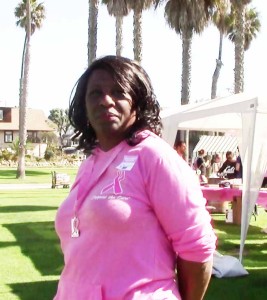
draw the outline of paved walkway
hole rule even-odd
[[[43,184],[0,184],[0,190],[19,190],[36,189],[51,189],[51,184],[45,183]]]

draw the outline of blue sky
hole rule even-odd
[[[88,0],[43,0],[46,10],[46,18],[42,28],[32,36],[29,99],[28,106],[34,108],[41,108],[48,114],[49,110],[55,108],[68,108],[70,93],[76,81],[87,67]],[[156,94],[161,105],[167,107],[179,105],[181,85],[181,38],[165,23],[163,8],[156,12],[152,9],[143,14],[143,59],[142,64],[150,76],[155,89]],[[18,106],[18,96],[21,60],[24,37],[24,31],[15,25],[14,9],[20,1],[17,0],[1,1],[0,10],[1,43],[0,52],[0,106]],[[219,34],[215,27],[209,26],[202,35],[194,37],[192,48],[192,65],[191,102],[202,100],[210,97],[211,81],[218,52]],[[266,1],[258,0],[253,0],[253,4],[259,12],[262,24],[261,31],[245,55],[245,91],[256,95],[264,93],[266,82],[264,72],[267,68],[267,6]],[[97,56],[115,54],[115,20],[108,15],[105,7],[101,6],[99,11],[98,40]],[[223,65],[218,84],[218,96],[228,95],[233,88],[234,74],[234,45],[225,38],[223,49]],[[132,42],[133,34],[132,13],[124,20],[124,46],[123,55],[133,59]]]

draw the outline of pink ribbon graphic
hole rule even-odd
[[[121,194],[123,192],[122,189],[120,182],[121,181],[125,178],[125,171],[122,171],[118,170],[117,173],[117,175],[113,182],[114,183],[109,184],[109,185],[102,189],[101,194],[105,193],[106,192],[111,189],[113,190],[114,194]]]

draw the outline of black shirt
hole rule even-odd
[[[236,178],[235,176],[235,172],[236,162],[234,161],[230,161],[226,160],[221,167],[218,172],[219,173],[224,173],[226,178],[228,179],[232,179]]]

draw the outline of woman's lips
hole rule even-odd
[[[101,113],[99,117],[101,118],[99,119],[106,120],[113,120],[118,118],[119,117],[115,114],[107,112],[103,113]]]

